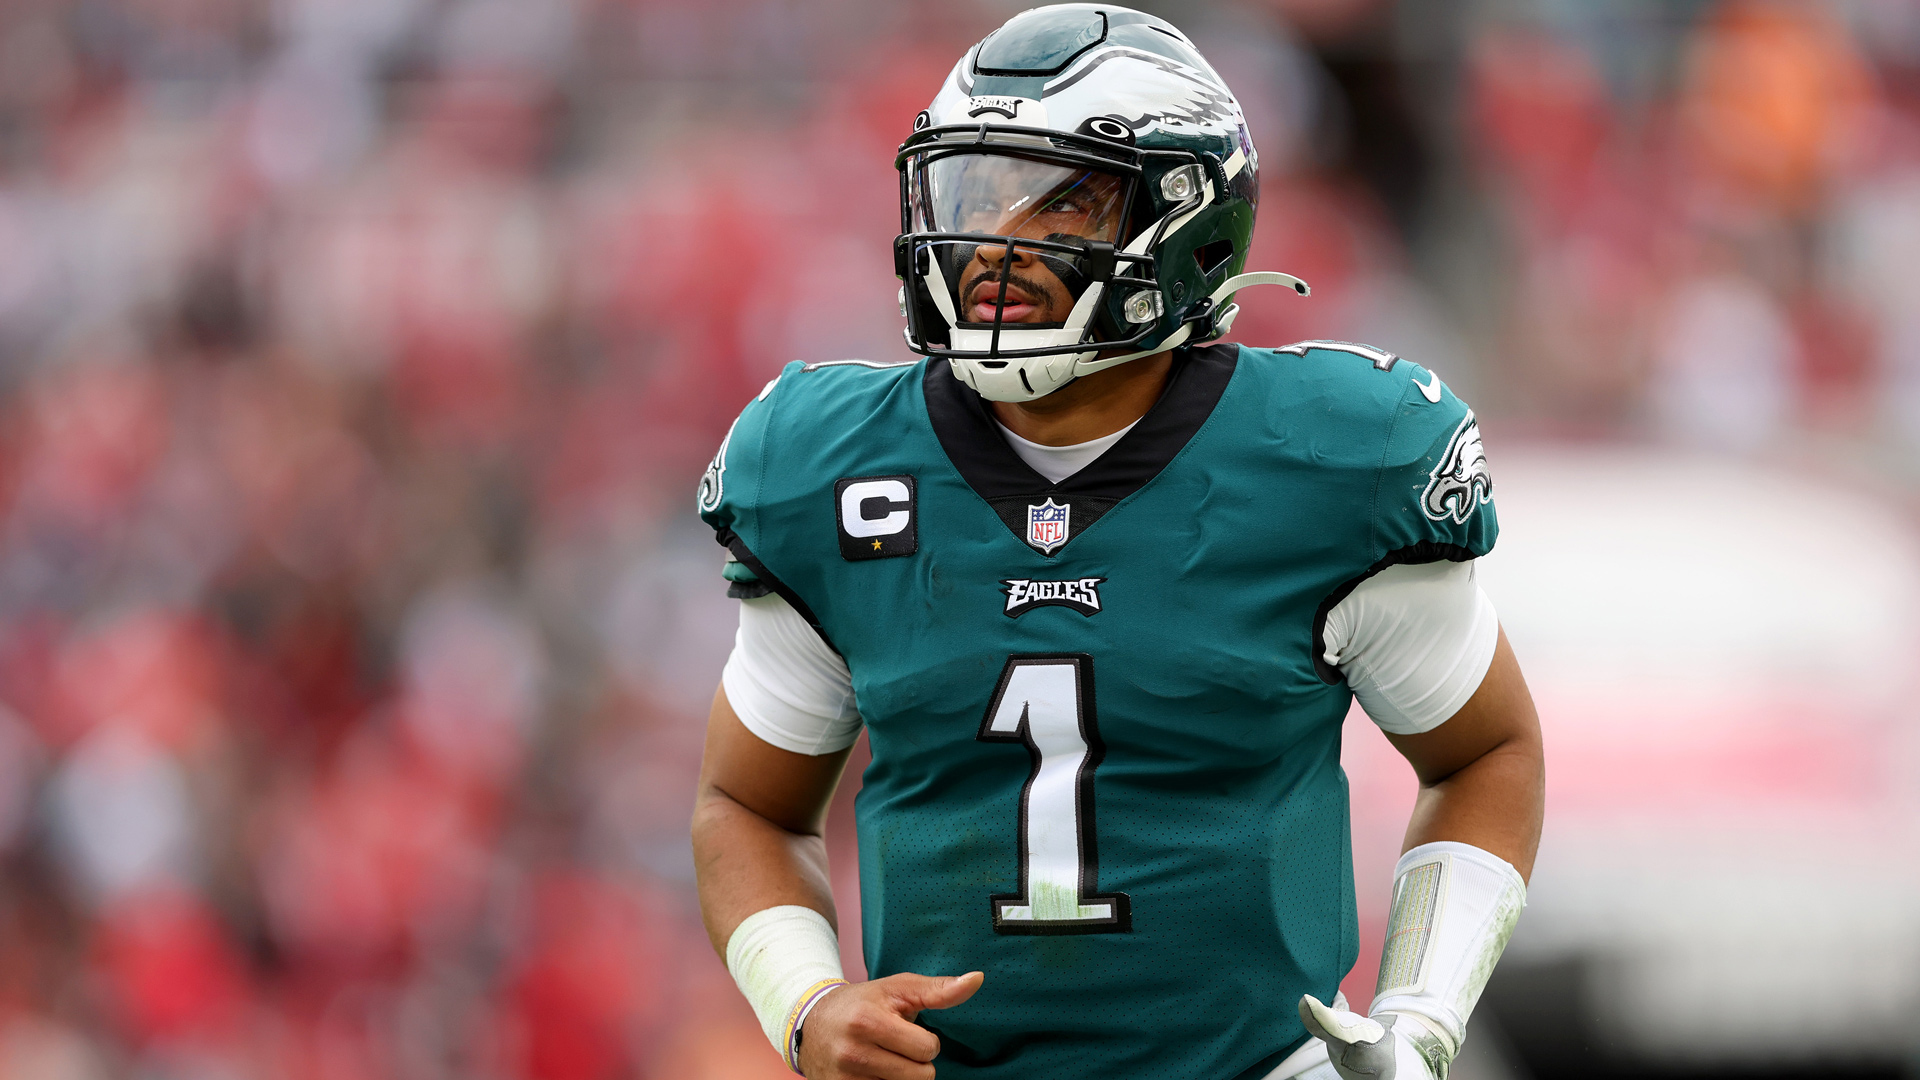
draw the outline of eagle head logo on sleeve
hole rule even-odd
[[[709,513],[717,509],[723,498],[724,475],[726,468],[726,454],[733,430],[731,426],[701,479],[697,495],[697,510],[701,513]]]
[[[1437,522],[1449,520],[1456,524],[1464,524],[1479,506],[1491,500],[1493,485],[1476,418],[1469,410],[1456,429],[1433,472],[1421,498],[1421,507],[1426,516]]]

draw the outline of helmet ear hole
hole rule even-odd
[[[1230,238],[1221,238],[1201,246],[1194,251],[1194,257],[1203,275],[1210,275],[1225,265],[1234,257],[1235,249]]]

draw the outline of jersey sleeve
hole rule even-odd
[[[764,486],[768,480],[766,454],[770,441],[769,434],[777,404],[775,394],[786,370],[755,395],[731,426],[699,482],[696,507],[703,520],[715,530],[717,538],[733,555],[723,576],[734,584],[765,580],[753,564],[751,549],[759,540],[759,521],[756,511],[764,495]]]
[[[1494,487],[1476,415],[1432,374],[1408,363],[1413,370],[1389,431],[1374,498],[1373,525],[1376,558],[1384,565],[1478,558],[1491,551],[1498,536],[1498,524],[1493,501]]]
[[[769,570],[762,558],[777,558],[782,529],[776,523],[783,502],[790,515],[793,504],[808,497],[807,488],[794,482],[790,461],[783,472],[779,451],[784,439],[776,436],[783,394],[792,396],[791,378],[805,365],[795,360],[760,390],[732,425],[702,477],[697,491],[697,509],[728,554],[721,571],[728,597],[749,601],[776,595],[833,650],[813,609],[794,589]],[[779,428],[790,439],[791,430]]]
[[[747,600],[758,599],[771,594],[771,589],[754,570],[741,561],[730,549],[722,569],[722,578],[728,583],[727,596],[733,599]]]

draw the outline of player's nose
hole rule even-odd
[[[995,270],[999,269],[1008,257],[1008,244],[983,244],[975,249],[974,259]],[[1038,254],[1034,249],[1017,243],[1012,245],[1013,265],[1016,269],[1029,265],[1037,260]]]

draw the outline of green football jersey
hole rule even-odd
[[[743,566],[734,595],[769,589],[786,598],[847,661],[873,754],[857,804],[865,956],[871,974],[986,972],[984,987],[965,1005],[919,1017],[942,1041],[942,1080],[1066,1078],[1259,1078],[1306,1039],[1295,1005],[1304,992],[1329,1001],[1357,954],[1346,782],[1338,758],[1351,691],[1320,655],[1326,613],[1360,582],[1390,564],[1472,559],[1490,550],[1498,530],[1473,413],[1424,368],[1364,346],[1312,341],[1278,351],[1221,344],[1179,351],[1164,396],[1135,427],[1087,468],[1054,485],[1014,455],[983,401],[940,364],[791,364],[743,411],[701,484],[700,511]]]

